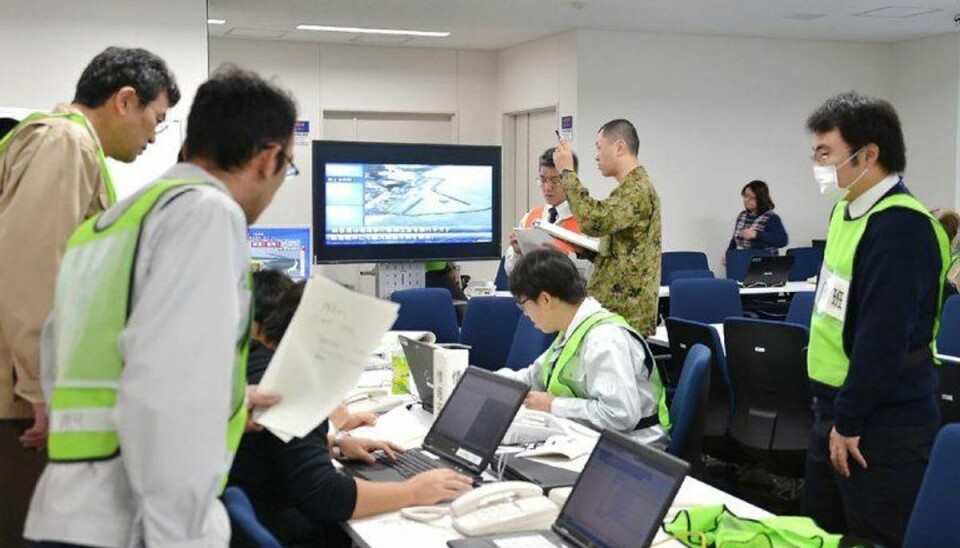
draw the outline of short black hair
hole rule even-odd
[[[253,273],[254,320],[261,324],[275,309],[280,298],[295,282],[283,272],[278,270],[264,269]]]
[[[616,119],[606,123],[599,129],[599,133],[612,143],[622,139],[633,156],[637,156],[639,152],[639,138],[636,130],[633,124],[627,120],[623,119]]]
[[[541,167],[556,168],[553,157],[556,147],[550,147],[541,154],[539,158],[539,162],[538,166]],[[578,171],[579,161],[576,153],[573,153],[574,172]]]
[[[160,57],[144,49],[132,48],[109,47],[93,58],[83,71],[77,84],[73,102],[91,108],[100,107],[116,92],[127,85],[135,89],[141,105],[145,105],[157,99],[161,92],[166,92],[170,107],[180,102],[181,94],[174,75]]]
[[[18,120],[12,118],[6,117],[2,117],[0,120],[0,140],[15,127],[19,124]]]
[[[905,146],[901,125],[897,113],[891,104],[885,100],[863,96],[853,90],[830,98],[807,119],[806,125],[808,130],[815,134],[824,134],[836,129],[840,132],[841,137],[849,146],[853,153],[872,143],[879,148],[878,164],[889,173],[903,173],[906,167]],[[856,165],[856,158],[851,162]]]
[[[550,247],[543,247],[522,255],[515,265],[509,276],[510,291],[517,299],[537,299],[543,291],[569,304],[579,305],[587,296],[586,282],[570,258],[558,249]]]
[[[275,307],[271,314],[261,323],[261,331],[268,342],[272,344],[278,344],[281,340],[290,324],[295,313],[301,301],[306,282],[301,281],[295,283],[282,294],[277,302]]]
[[[754,193],[757,205],[757,213],[762,214],[774,209],[775,205],[771,198],[768,185],[763,180],[753,180],[746,184],[741,191],[742,196],[748,188]]]
[[[290,94],[252,72],[228,65],[219,70],[199,88],[189,114],[185,142],[185,156],[188,161],[195,156],[212,161],[220,170],[229,171],[244,167],[258,152],[271,145],[286,146],[292,137],[297,113],[296,107]],[[278,173],[284,164],[282,155],[278,155]]]

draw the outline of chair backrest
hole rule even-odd
[[[669,286],[671,282],[678,279],[691,278],[707,278],[712,279],[716,277],[713,272],[709,270],[695,269],[684,269],[682,270],[675,270],[664,275],[662,285],[666,285]]]
[[[239,487],[232,486],[225,489],[222,498],[229,517],[236,530],[257,548],[283,548],[280,543],[258,520],[252,505],[248,497]]]
[[[498,267],[495,279],[496,290],[501,291],[509,291],[509,278],[507,273],[505,269],[505,259],[501,257]]]
[[[702,252],[682,251],[675,251],[673,252],[663,252],[661,256],[661,285],[669,285],[668,276],[673,272],[677,270],[709,270],[708,260],[706,254]]]
[[[812,315],[814,302],[815,292],[811,291],[797,292],[793,293],[785,320],[787,322],[803,325],[809,327]]]
[[[726,251],[726,277],[738,281],[744,281],[752,258],[759,256],[769,256],[773,253],[767,250],[753,249],[734,249]]]
[[[469,346],[469,364],[488,370],[495,370],[504,366],[509,349],[514,337],[517,323],[521,313],[512,297],[485,296],[471,298],[468,302],[459,336],[459,342]]]
[[[670,407],[671,437],[667,452],[692,464],[699,462],[706,417],[708,412],[707,405],[709,395],[711,352],[704,345],[695,344],[687,353],[684,366]]]
[[[818,275],[822,265],[823,260],[824,248],[820,247],[801,247],[797,248],[791,248],[786,251],[786,255],[795,257],[795,259],[788,276],[788,281],[802,281]]]
[[[960,295],[952,295],[946,301],[943,307],[941,318],[939,333],[937,339],[937,353],[946,354],[952,356],[960,356]]]
[[[707,323],[721,323],[728,317],[739,317],[743,315],[742,305],[737,284],[733,279],[684,278],[673,281],[670,285],[670,305],[669,316]]]
[[[724,321],[724,339],[728,367],[736,395],[730,433],[735,440],[750,448],[771,451],[804,451],[807,446],[808,436],[813,420],[806,362],[808,331],[805,326],[783,322],[741,318]]]
[[[557,334],[547,334],[540,331],[526,315],[521,314],[517,322],[513,338],[504,366],[516,370],[527,367],[548,348]]]
[[[941,429],[936,438],[924,476],[908,522],[902,548],[915,548],[939,546],[955,546],[957,542],[956,531],[954,522],[956,508],[960,507],[960,474],[956,474],[956,465],[960,457],[960,425],[948,425]]]
[[[671,352],[670,366],[666,369],[668,377],[664,382],[670,386],[677,386],[683,374],[682,368],[686,367],[688,353],[696,345],[701,345],[710,351],[711,377],[704,431],[704,435],[712,437],[723,436],[729,428],[735,395],[727,367],[724,349],[717,331],[713,326],[704,323],[669,317],[665,321]]]
[[[429,331],[435,334],[438,343],[454,343],[458,341],[459,331],[451,294],[446,288],[416,288],[393,292],[391,300],[401,305],[397,319],[391,329],[396,330]]]

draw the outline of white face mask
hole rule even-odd
[[[844,199],[853,186],[859,182],[866,173],[866,169],[849,185],[845,188],[839,187],[838,178],[838,168],[844,165],[854,158],[862,149],[858,149],[856,152],[843,162],[838,165],[822,165],[814,164],[813,169],[814,178],[819,185],[821,194],[837,201]]]

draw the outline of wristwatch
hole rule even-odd
[[[568,169],[564,169],[561,173],[561,177],[566,176],[568,172],[569,173],[574,173],[574,170]]]

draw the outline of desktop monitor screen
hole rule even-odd
[[[376,262],[442,259],[490,259],[500,257],[500,147],[315,141],[313,147],[313,182],[315,253],[318,262]]]

